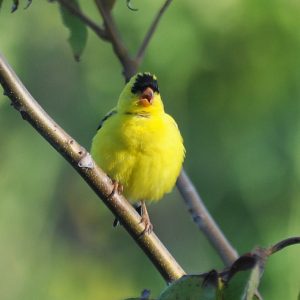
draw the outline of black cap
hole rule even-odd
[[[156,79],[152,74],[148,73],[139,73],[136,78],[136,80],[131,90],[132,93],[135,94],[138,92],[142,92],[148,87],[152,88],[154,92],[155,92],[159,93],[158,84]]]

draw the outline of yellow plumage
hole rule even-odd
[[[175,183],[181,169],[185,152],[182,139],[176,123],[172,117],[164,112],[163,104],[158,90],[156,78],[148,73],[135,75],[125,87],[121,94],[116,108],[111,111],[104,119],[92,142],[91,153],[97,164],[114,180],[122,184],[125,197],[134,202],[142,200],[155,201],[161,199],[164,194],[171,191]]]

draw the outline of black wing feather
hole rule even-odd
[[[105,116],[100,122],[99,126],[97,127],[97,131],[100,130],[103,125],[105,121],[118,112],[117,111],[117,110],[114,109],[112,110],[108,113],[105,115]]]

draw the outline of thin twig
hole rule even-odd
[[[135,59],[138,64],[140,64],[144,57],[147,46],[148,48],[149,43],[157,28],[159,22],[164,13],[172,1],[173,0],[166,0],[162,7],[161,8],[158,12],[145,37],[138,51]]]
[[[90,28],[102,39],[106,41],[107,41],[108,37],[106,31],[88,17],[81,11],[74,6],[70,1],[66,0],[57,0],[60,4],[72,14],[79,18],[80,20]]]
[[[267,249],[268,256],[269,255],[271,255],[281,250],[286,247],[291,245],[300,244],[300,237],[293,237],[286,239],[279,242]]]
[[[22,117],[30,123],[76,170],[84,179],[102,200],[105,204],[121,222],[125,228],[147,255],[167,282],[171,282],[181,277],[185,273],[154,233],[140,236],[144,229],[139,215],[127,200],[122,196],[117,193],[112,197],[109,197],[113,189],[111,181],[103,171],[95,165],[91,168],[80,167],[79,163],[88,158],[93,165],[93,162],[86,150],[53,121],[50,117],[34,99],[27,90],[1,54],[0,55],[0,82],[4,89],[4,93],[10,98],[14,107],[21,113]]]
[[[196,189],[183,169],[177,181],[177,187],[187,205],[189,210],[192,215],[193,219],[197,225],[199,229],[203,232],[220,256],[222,260],[226,266],[230,266],[238,257],[237,253],[230,244],[222,232],[213,219],[205,206]]]
[[[106,30],[110,41],[113,47],[113,49],[120,62],[123,67],[123,74],[125,78],[125,81],[127,81],[137,72],[138,66],[136,62],[132,60],[129,54],[128,50],[122,40],[118,31],[116,24],[110,11],[104,4],[101,0],[95,0],[95,3],[103,19]]]

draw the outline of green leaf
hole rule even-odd
[[[4,0],[0,0],[0,10],[1,8],[3,1]]]
[[[60,4],[60,9],[64,25],[69,29],[70,33],[69,39],[68,40],[72,49],[74,57],[76,61],[79,61],[87,42],[87,29],[84,23],[71,13],[61,5]],[[78,10],[80,10],[80,8],[79,4],[77,0],[74,0],[70,1],[74,7]]]
[[[181,278],[173,283],[168,287],[164,290],[158,298],[158,300],[184,300],[188,299],[203,300],[217,300],[219,292],[219,279],[217,271],[212,271],[208,273],[203,275],[186,275]]]
[[[261,274],[260,267],[258,263],[257,263],[253,269],[252,269],[248,283],[244,294],[243,299],[248,300],[256,299],[254,297],[259,285]]]
[[[261,274],[263,269],[261,260],[257,256],[253,255],[246,255],[239,258],[232,266],[228,274],[228,278],[224,286],[223,293],[223,300],[253,300],[257,299],[256,293],[260,280]]]
[[[225,286],[223,290],[223,294],[224,300],[244,300],[243,295],[247,286],[249,279],[251,275],[251,270],[246,270],[248,271],[242,271],[237,273]]]

